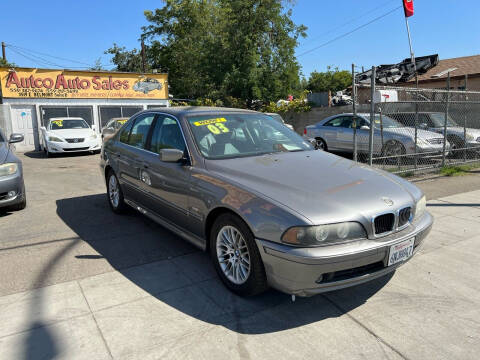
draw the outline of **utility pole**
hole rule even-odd
[[[141,45],[141,49],[142,65],[142,72],[145,73],[145,48],[143,39],[142,38]]]
[[[5,50],[6,46],[4,42],[1,43],[2,49],[2,57],[5,62],[6,62],[6,52]]]

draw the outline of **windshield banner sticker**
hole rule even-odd
[[[63,127],[63,120],[55,120],[50,122],[52,122],[52,124],[54,124],[60,127]]]
[[[215,119],[211,119],[199,121],[194,122],[193,124],[196,126],[203,126],[211,124],[226,122],[227,120],[224,118],[217,118]]]

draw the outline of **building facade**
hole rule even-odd
[[[129,117],[141,110],[151,108],[168,106],[168,79],[167,74],[152,74],[109,72],[56,70],[32,68],[0,68],[0,126],[8,137],[10,133],[22,133],[25,138],[23,143],[16,144],[17,151],[30,151],[39,150],[39,129],[48,124],[49,119],[55,117],[82,117],[98,134],[111,118],[120,117]]]

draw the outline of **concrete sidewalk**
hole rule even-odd
[[[480,352],[480,190],[429,201],[428,208],[435,217],[434,227],[424,246],[414,259],[401,268],[392,276],[367,284],[310,298],[298,298],[293,304],[289,296],[273,291],[254,298],[242,299],[230,294],[217,279],[206,254],[195,252],[141,265],[0,297],[0,359],[161,359],[287,359],[307,358],[322,359],[477,359]],[[54,257],[59,258],[71,251],[81,240],[67,241]]]

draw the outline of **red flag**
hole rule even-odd
[[[405,17],[409,17],[414,15],[414,7],[413,0],[403,0],[403,5],[404,9]]]

